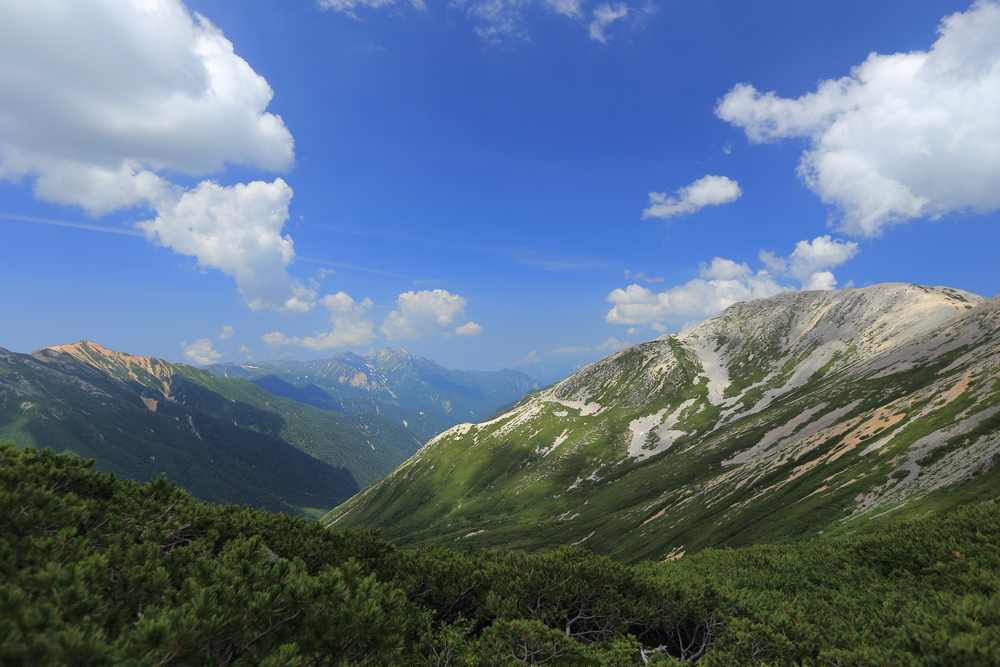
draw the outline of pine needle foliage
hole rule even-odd
[[[883,526],[867,534],[698,553],[673,562],[627,565],[571,547],[533,555],[505,549],[461,552],[440,549],[398,550],[369,528],[336,532],[285,514],[200,502],[163,478],[143,485],[91,470],[91,460],[0,444],[0,665],[429,665],[440,666],[547,665],[881,665],[998,664],[1000,653],[1000,509],[989,503],[970,505],[949,514]]]

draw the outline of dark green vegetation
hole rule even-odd
[[[526,374],[507,369],[494,372],[452,370],[398,348],[388,348],[364,357],[351,353],[343,353],[330,358],[305,362],[291,361],[212,365],[206,368],[219,376],[245,378],[275,394],[287,397],[319,408],[348,414],[375,413],[404,425],[425,441],[457,423],[480,421],[516,401],[528,392],[539,389],[538,383]]]
[[[662,559],[679,552],[808,539],[819,534],[850,534],[884,522],[996,498],[1000,482],[1000,302],[946,289],[892,284],[854,290],[794,293],[739,304],[685,331],[621,351],[534,395],[491,422],[453,428],[437,438],[390,475],[368,487],[322,520],[338,529],[361,525],[382,528],[384,537],[406,548],[439,545],[462,550],[507,547],[536,551],[571,543],[625,562]]]
[[[629,566],[570,547],[534,555],[505,550],[464,553],[440,550],[400,551],[365,528],[338,533],[284,514],[200,502],[163,479],[143,485],[91,470],[80,458],[0,444],[0,663],[6,666],[73,665],[572,665],[617,666],[689,662],[705,665],[996,665],[1000,654],[1000,509],[991,504],[970,505],[949,514],[889,525],[868,534],[774,546],[708,551],[667,563],[645,562]]]
[[[60,451],[96,459],[96,468],[138,481],[153,480],[162,473],[198,497],[211,502],[244,504],[315,517],[334,507],[397,466],[420,446],[416,435],[388,419],[372,414],[345,415],[322,410],[271,394],[245,380],[220,378],[204,370],[110,351],[88,342],[22,355],[0,350],[0,439],[12,438],[22,446],[58,443]]]

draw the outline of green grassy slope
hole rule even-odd
[[[395,467],[418,447],[418,439],[399,425],[374,415],[339,415],[274,396],[244,380],[222,379],[194,368],[116,353],[87,343],[40,351],[34,355],[0,354],[0,437],[12,439],[24,446],[48,442],[60,443],[61,450],[96,459],[98,468],[144,482],[164,473],[199,497],[210,501],[243,503],[316,517]]]
[[[993,497],[994,465],[1000,452],[1000,303],[937,288],[886,285],[877,290],[790,295],[739,305],[688,332],[629,348],[528,399],[492,422],[456,427],[425,446],[417,456],[322,519],[335,528],[370,524],[401,545],[438,544],[460,549],[506,546],[535,550],[571,543],[630,562],[717,547],[802,540],[820,534],[848,533],[879,522]]]

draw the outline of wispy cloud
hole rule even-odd
[[[589,26],[589,34],[592,39],[600,42],[606,44],[608,40],[606,33],[607,28],[611,23],[623,19],[629,15],[630,10],[626,3],[620,2],[613,5],[609,3],[604,3],[596,7],[593,11],[593,19]]]
[[[447,0],[446,9],[464,16],[473,31],[486,42],[495,44],[532,39],[530,25],[533,12],[542,11],[552,13],[578,23],[593,40],[606,44],[609,39],[608,30],[612,23],[619,22],[628,17],[638,20],[647,10],[637,11],[624,2],[614,3],[590,3],[580,0]],[[399,11],[407,8],[417,11],[424,11],[428,8],[422,0],[318,0],[317,5],[322,9],[338,12],[357,19],[360,11]]]
[[[567,255],[545,249],[520,246],[488,245],[478,245],[433,239],[404,232],[353,226],[336,226],[320,224],[312,224],[317,228],[327,229],[340,234],[403,242],[416,247],[439,248],[504,258],[518,264],[554,272],[564,272],[608,269],[612,266],[610,262],[592,257]],[[297,256],[298,261],[313,262],[335,267],[363,271],[413,280],[413,278],[379,270],[312,258]]]
[[[0,219],[4,219],[19,222],[26,222],[79,229],[130,236],[143,237],[144,233],[139,230],[131,228],[116,227],[112,227],[88,223],[63,221],[27,216],[6,214],[0,213]]]

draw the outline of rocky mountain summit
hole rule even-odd
[[[950,288],[884,284],[860,289],[788,293],[736,305],[684,331],[623,350],[520,402],[515,408],[490,422],[457,425],[431,441],[401,467],[324,518],[333,527],[367,524],[383,527],[384,536],[404,544],[449,544],[460,548],[508,545],[532,549],[572,543],[625,560],[675,557],[692,549],[789,540],[861,529],[889,516],[902,517],[996,497],[999,479],[995,464],[1000,445],[1000,302]]]

